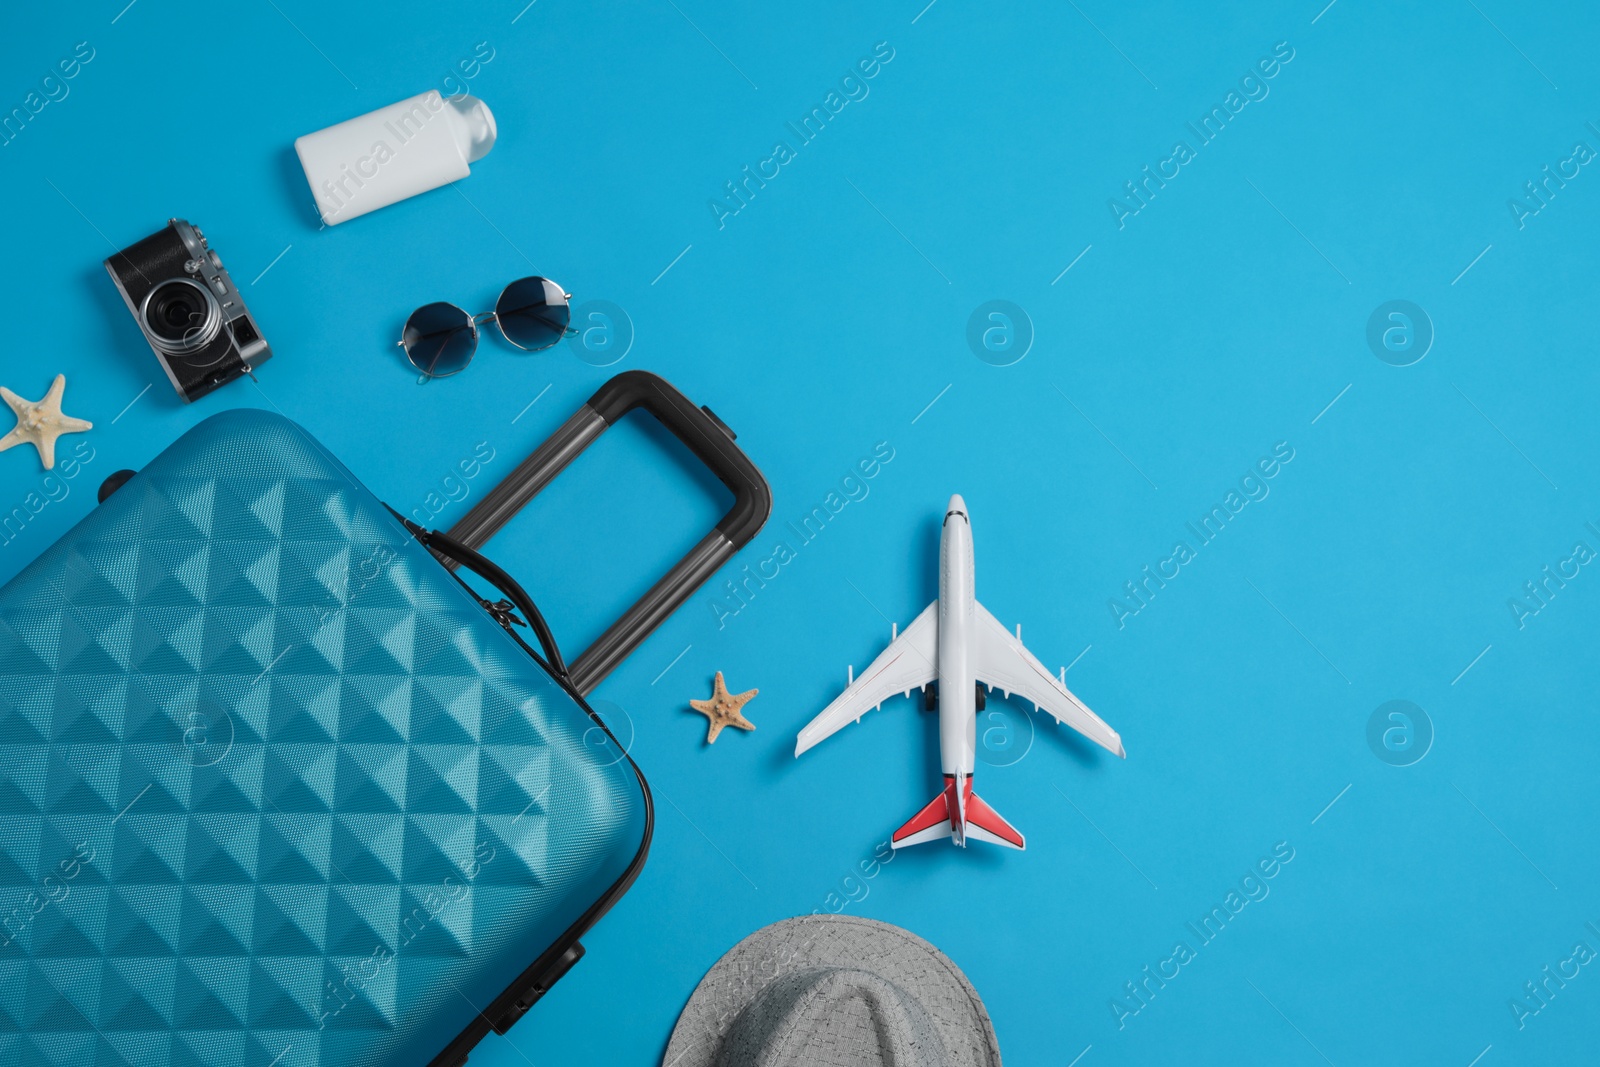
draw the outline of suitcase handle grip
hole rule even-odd
[[[448,531],[448,536],[474,550],[485,543],[612,425],[634,409],[643,408],[670,430],[735,496],[734,504],[713,529],[570,665],[570,679],[575,689],[586,696],[727,561],[753,539],[770,515],[773,497],[766,479],[735,442],[735,434],[707,408],[698,407],[663,378],[646,371],[632,369],[608,380],[587,402]]]

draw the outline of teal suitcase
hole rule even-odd
[[[492,1028],[504,1033],[584,952],[579,939],[634,881],[646,857],[653,821],[645,778],[583,698],[593,687],[762,526],[771,493],[724,425],[654,375],[632,371],[613,379],[448,534],[425,531],[385,507],[315,440],[282,416],[247,409],[204,420],[139,471],[107,481],[100,506],[0,591],[0,1064],[94,1067],[452,1067]],[[735,494],[726,519],[569,668],[524,591],[474,550],[609,426],[641,406],[663,421]],[[494,602],[459,577],[466,567],[503,591]]]

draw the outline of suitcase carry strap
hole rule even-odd
[[[572,416],[447,532],[446,538],[472,551],[485,543],[609,428],[631,411],[642,408],[659,420],[734,494],[734,505],[710,532],[571,663],[567,678],[579,693],[586,696],[725,563],[752,540],[771,514],[772,498],[768,481],[735,443],[735,434],[707,408],[696,406],[670,383],[651,372],[632,370],[611,378]],[[435,551],[476,571],[469,561],[452,555],[444,544],[434,543]],[[552,638],[545,651],[559,663]],[[486,573],[485,577],[505,591],[506,587]]]

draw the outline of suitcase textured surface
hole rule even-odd
[[[339,463],[294,423],[262,411],[216,415],[188,432],[0,591],[0,1063],[343,1067],[427,1064],[630,872],[648,841],[648,797],[631,763],[574,697],[530,658]]]

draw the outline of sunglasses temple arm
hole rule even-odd
[[[564,337],[576,336],[581,332],[569,324],[565,325],[541,315],[534,314],[530,316],[542,324],[557,331]],[[495,321],[503,333],[505,327],[496,317]]]
[[[541,315],[537,315],[532,316],[543,324],[559,331],[565,336],[574,336],[580,332],[569,324],[563,324],[554,320]]]

